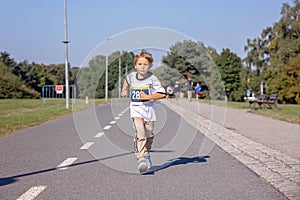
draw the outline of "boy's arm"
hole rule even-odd
[[[154,94],[150,94],[150,95],[143,93],[145,92],[140,92],[140,99],[143,100],[156,100],[161,99],[166,97],[166,94],[164,93],[159,93],[159,92]]]
[[[129,86],[126,80],[125,78],[122,89],[121,94],[122,97],[126,97],[127,93],[128,86]]]

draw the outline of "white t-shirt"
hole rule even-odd
[[[166,93],[164,88],[161,86],[160,82],[157,78],[157,77],[152,74],[148,77],[144,79],[138,79],[137,76],[137,72],[132,72],[126,76],[126,80],[128,84],[130,87],[130,112],[131,118],[136,117],[140,117],[144,119],[146,121],[156,121],[155,108],[154,109],[155,104],[154,100],[147,100],[145,101],[140,99],[140,91],[142,91],[147,94],[164,93]]]

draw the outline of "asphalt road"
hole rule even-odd
[[[123,100],[118,102],[102,105],[97,108],[75,113],[41,125],[22,130],[0,138],[0,161],[1,165],[0,178],[0,199],[6,200],[15,199],[85,199],[161,199],[270,199],[274,200],[286,198],[274,188],[251,171],[245,166],[215,145],[208,155],[199,155],[199,149],[204,140],[204,135],[199,132],[166,106],[157,104],[157,113],[156,134],[153,147],[152,155],[153,168],[145,175],[140,175],[137,170],[137,166],[133,150],[133,132],[132,123],[129,118],[128,101]]]

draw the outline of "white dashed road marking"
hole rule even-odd
[[[85,143],[83,146],[82,145],[80,149],[83,150],[90,148],[94,143],[95,142],[89,142]]]
[[[128,107],[122,111],[121,114],[123,114],[130,108]]]
[[[42,191],[46,189],[47,186],[37,186],[31,188],[19,197],[17,200],[32,200],[36,198]],[[69,166],[75,162],[78,158],[72,157],[74,158],[68,158],[60,164],[57,167],[58,170],[64,170],[68,169]],[[93,142],[88,142],[79,148],[82,150],[88,149],[95,143]],[[122,115],[130,108],[128,107],[119,114],[118,113],[118,117],[115,117],[114,120],[119,120]],[[103,136],[106,133],[102,132],[99,132],[93,137],[98,138],[99,138]],[[111,127],[109,124],[102,129],[107,130],[111,128]],[[116,123],[116,121],[111,121],[110,123],[111,125]]]
[[[107,130],[111,128],[111,126],[109,125],[106,126],[102,129]]]
[[[64,170],[68,168],[71,164],[75,162],[78,158],[68,158],[56,167],[58,168],[56,169],[60,170]]]
[[[104,132],[100,132],[98,133],[93,137],[98,138],[99,138],[104,135]]]
[[[37,187],[33,187],[31,188],[19,197],[17,200],[32,200],[40,194],[47,186],[35,186]]]

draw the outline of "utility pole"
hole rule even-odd
[[[119,63],[119,78],[118,76],[119,82],[119,91],[118,98],[120,98],[121,90],[121,58],[122,52],[120,52]]]
[[[68,43],[69,43],[67,35],[67,3],[66,1],[68,0],[64,0],[64,41],[63,41],[65,49],[65,81],[66,99],[66,109],[69,109],[69,86],[68,69],[69,65],[68,56]]]
[[[128,73],[128,67],[126,63],[125,72],[125,79]],[[126,99],[127,97],[127,91],[126,93]]]
[[[106,57],[105,62],[106,60],[105,69],[105,100],[107,103],[108,97],[108,53],[106,53],[106,55],[105,59]]]
[[[108,53],[109,55],[108,41],[113,39],[109,38],[107,38],[106,41],[106,52],[107,50],[105,57],[105,101],[109,100],[108,99],[108,60],[109,58],[108,55],[109,57]]]

